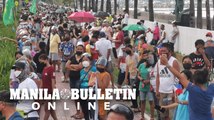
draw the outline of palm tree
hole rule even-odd
[[[125,0],[125,9],[128,14],[129,12],[129,0]]]
[[[211,24],[210,13],[210,9],[209,0],[206,0],[206,17],[207,29],[210,30],[211,30]]]
[[[85,0],[85,11],[89,10],[86,8],[88,7],[87,4],[87,0]]]
[[[91,3],[93,1],[89,0],[89,4],[87,5],[90,7],[88,7],[90,11],[92,9],[91,6],[92,8]]]
[[[195,12],[194,7],[195,9],[194,4],[194,0],[190,0],[190,20],[189,21],[190,27],[195,27]]]
[[[213,15],[212,28],[213,31],[214,29],[214,15]],[[214,0],[213,1],[213,10],[214,8]]]
[[[134,18],[137,19],[137,11],[138,13],[137,8],[138,4],[138,0],[134,0]]]
[[[202,0],[198,0],[197,3],[197,28],[203,29],[202,28]]]
[[[95,11],[94,7],[95,8],[94,4],[95,6],[94,1],[95,0],[91,0],[91,7],[93,11]]]
[[[104,0],[101,0],[100,11],[103,11],[103,6],[104,8],[103,3],[104,5]]]
[[[154,21],[154,17],[153,4],[153,0],[149,0],[149,19],[150,21]]]
[[[107,13],[111,13],[111,0],[107,0],[106,3],[106,11]]]
[[[83,10],[83,0],[79,0],[80,4],[80,9]]]
[[[114,13],[116,16],[117,12],[117,0],[114,0]]]
[[[96,0],[95,3],[95,12],[99,11],[98,10],[98,0]]]

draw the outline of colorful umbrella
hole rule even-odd
[[[75,12],[71,14],[68,18],[71,20],[73,20],[77,22],[91,22],[95,21],[95,18],[91,13],[87,12]]]
[[[129,25],[123,28],[124,31],[134,31],[145,30],[147,29],[143,27],[140,25],[136,24],[133,24]]]

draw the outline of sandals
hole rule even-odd
[[[136,112],[141,112],[139,108],[133,108],[133,111]]]

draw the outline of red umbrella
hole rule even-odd
[[[91,22],[95,21],[95,18],[91,13],[87,12],[75,12],[71,14],[68,18],[71,20],[73,20],[77,22]]]

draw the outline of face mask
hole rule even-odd
[[[101,73],[105,72],[104,68],[98,68],[97,66],[97,70]]]
[[[31,41],[34,42],[36,41],[36,37],[31,37]]]
[[[20,76],[19,75],[21,74],[21,71],[15,71],[14,73],[16,78]]]
[[[89,61],[83,61],[82,63],[83,67],[87,68],[89,65],[90,67],[90,65]]]
[[[148,63],[151,65],[155,64],[154,63],[154,58],[153,57],[149,58],[151,57],[148,58]]]
[[[23,46],[23,50],[26,49],[31,50],[31,46]]]
[[[132,51],[128,50],[125,52],[129,55],[132,53],[130,52]]]
[[[212,37],[207,37],[206,36],[207,40],[212,40]]]
[[[188,69],[187,70],[191,69],[192,65],[191,63],[184,63],[183,65],[184,69]]]
[[[76,54],[79,56],[83,55],[82,54],[82,52],[80,51],[76,51]]]

